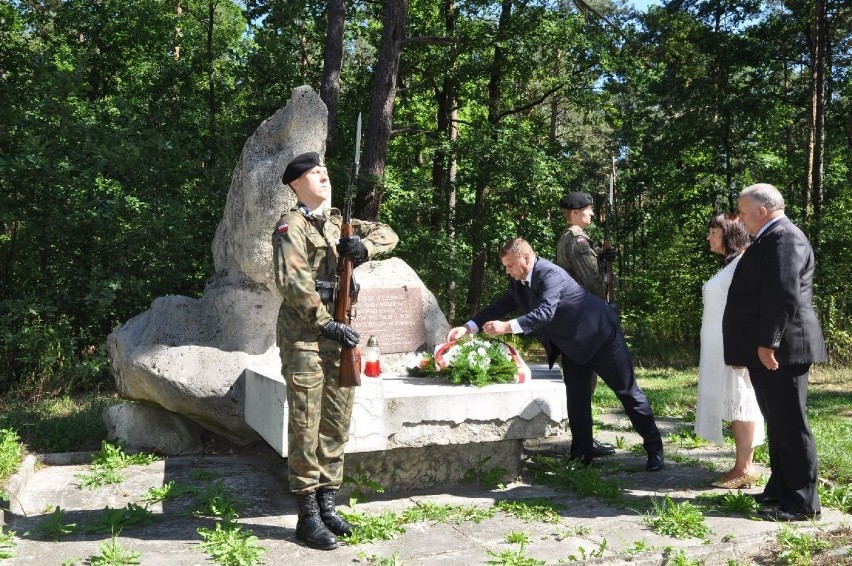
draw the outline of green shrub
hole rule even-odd
[[[95,389],[108,383],[108,366],[105,345],[84,337],[85,332],[76,327],[71,317],[57,312],[55,307],[43,301],[30,303],[23,299],[0,302],[0,394],[10,393],[17,397],[37,398],[80,390]]]
[[[0,483],[17,470],[22,460],[23,454],[23,446],[20,442],[17,432],[9,429],[0,429]]]

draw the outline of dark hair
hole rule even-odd
[[[722,241],[725,252],[721,261],[723,266],[728,264],[744,250],[750,243],[750,237],[744,224],[736,215],[728,213],[722,213],[712,216],[708,224],[708,228],[716,228],[722,231]]]

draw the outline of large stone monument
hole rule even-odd
[[[294,156],[309,151],[324,153],[328,113],[318,94],[307,86],[295,88],[287,105],[262,123],[247,141],[234,171],[225,209],[212,244],[215,273],[208,282],[202,297],[168,296],[156,298],[149,309],[115,329],[107,339],[112,370],[121,396],[148,405],[142,408],[131,405],[108,412],[107,423],[111,435],[137,447],[172,453],[197,451],[200,426],[241,444],[260,439],[245,420],[245,376],[247,369],[265,375],[280,375],[279,353],[275,343],[275,321],[281,299],[275,287],[272,270],[272,230],[280,215],[296,202],[292,191],[280,182],[284,168]],[[393,300],[405,301],[409,312],[419,317],[416,321],[408,320],[406,329],[416,328],[416,345],[409,341],[405,347],[431,348],[445,337],[449,326],[435,299],[412,270],[396,258],[384,269],[381,262],[367,262],[354,272],[362,288],[363,321],[374,326],[365,331],[384,335],[389,348],[400,334],[382,321],[377,297],[370,287],[392,288]],[[183,437],[164,440],[159,421],[181,419],[186,419]]]
[[[149,309],[114,330],[108,338],[109,355],[119,394],[132,402],[112,407],[104,414],[111,435],[132,447],[173,454],[197,451],[203,428],[242,444],[262,438],[283,457],[287,456],[287,401],[275,339],[276,316],[281,300],[273,280],[271,232],[281,213],[294,205],[294,194],[279,181],[291,158],[306,151],[323,152],[328,112],[317,94],[308,87],[299,87],[286,106],[261,124],[245,145],[234,171],[223,216],[212,244],[215,271],[200,299],[172,295],[155,299]],[[403,361],[412,351],[433,350],[446,338],[450,326],[433,296],[413,270],[399,258],[363,263],[354,272],[361,289],[353,325],[361,334],[362,347],[371,335],[377,337],[382,353],[382,378],[362,378],[363,385],[357,388],[346,466],[364,471],[391,491],[458,484],[474,469],[501,468],[509,479],[519,470],[523,439],[550,435],[564,426],[566,415],[564,387],[559,372],[533,367],[532,380],[480,388],[449,385],[443,378],[407,378]]]

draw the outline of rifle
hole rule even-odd
[[[353,310],[352,305],[357,302],[357,287],[353,295],[353,261],[351,257],[341,257],[338,261],[338,267],[339,287],[335,305],[334,316],[335,321],[350,325],[353,317]],[[361,120],[361,114],[359,113],[357,123],[355,157],[349,168],[347,196],[342,212],[341,238],[352,236],[353,230],[351,223],[352,195],[354,181],[357,178],[360,158]],[[359,386],[361,382],[360,354],[356,348],[348,348],[342,347],[341,351],[338,383],[340,387],[348,387]]]
[[[612,211],[614,196],[615,162],[614,156],[612,156],[612,165],[611,172],[609,176],[610,180],[608,198],[606,204],[606,221],[604,224],[604,239],[603,248],[606,250],[612,248],[610,226],[612,218]],[[612,261],[605,258],[604,265],[604,279],[606,290],[606,301],[617,310],[614,292],[614,281]]]

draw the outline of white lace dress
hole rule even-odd
[[[764,421],[757,404],[753,388],[746,368],[738,370],[724,364],[722,336],[722,320],[730,284],[741,255],[723,268],[703,286],[703,316],[702,320],[697,403],[694,430],[696,435],[706,440],[719,444],[723,443],[722,421],[755,421],[754,446],[762,444],[765,438]]]

